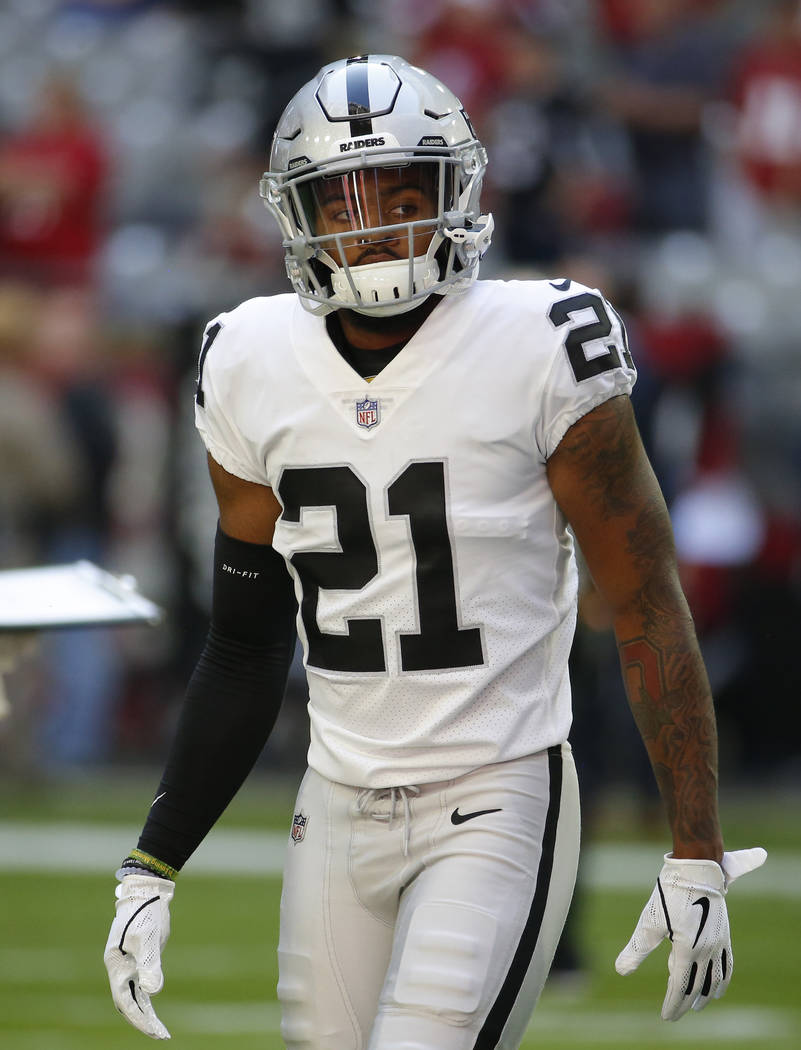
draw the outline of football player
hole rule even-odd
[[[724,896],[732,881],[764,860],[762,849],[724,853],[718,817],[715,721],[709,687],[678,578],[668,513],[641,444],[628,397],[636,376],[622,321],[600,292],[560,276],[539,281],[476,281],[494,224],[478,203],[487,156],[457,98],[430,74],[394,56],[369,54],[329,64],[291,100],[278,125],[260,194],[280,225],[292,293],[255,299],[215,318],[206,329],[197,372],[196,413],[219,506],[211,629],[188,690],[167,765],[139,841],[118,870],[117,909],[105,953],[115,1005],[132,1024],[154,1038],[169,1037],[149,998],[162,987],[161,961],[177,874],[239,788],[262,750],[279,708],[298,626],[309,687],[310,747],[288,839],[278,949],[282,1036],[289,1050],[455,1050],[518,1046],[547,975],[573,892],[579,845],[578,791],[568,738],[571,716],[567,663],[577,614],[574,535],[613,614],[625,685],[664,798],[673,839],[651,897],[616,965],[625,974],[667,936],[673,942],[663,1017],[674,1020],[724,994],[734,968]]]

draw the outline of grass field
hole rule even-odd
[[[797,1050],[801,1045],[801,952],[801,829],[798,807],[765,799],[749,808],[737,807],[727,829],[731,847],[763,844],[771,851],[767,867],[735,886],[729,899],[737,972],[725,1000],[670,1026],[658,1017],[666,979],[666,952],[659,950],[636,974],[624,979],[615,974],[612,961],[629,934],[650,887],[616,889],[608,874],[587,880],[582,896],[581,933],[587,969],[580,982],[547,986],[524,1045],[533,1050],[578,1050],[592,1046],[653,1050],[666,1047],[732,1047],[738,1050]],[[118,859],[116,837],[137,826],[151,783],[74,784],[55,792],[8,794],[2,817],[6,846],[0,849],[0,1046],[5,1050],[131,1050],[150,1045],[116,1014],[109,996],[101,957],[113,908],[113,869]],[[189,867],[181,878],[173,908],[173,933],[164,959],[167,985],[155,1003],[177,1049],[276,1050],[282,1046],[278,1030],[275,951],[280,880],[276,874],[245,874],[232,879],[202,868],[199,854],[196,874]],[[243,793],[221,823],[220,833],[248,832],[241,842],[258,841],[259,829],[279,829],[291,811],[291,787],[254,784]],[[10,859],[8,841],[37,825],[53,843],[52,859]],[[65,820],[82,822],[75,828],[63,828],[81,856],[81,827],[85,829],[84,872],[72,872],[56,848],[58,827]],[[624,846],[635,857],[653,855],[655,875],[663,843],[652,842],[640,850],[632,831]],[[109,852],[108,873],[88,849],[93,828]],[[607,861],[623,854],[608,840],[601,850]]]

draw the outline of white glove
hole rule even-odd
[[[170,930],[169,903],[176,887],[173,881],[155,876],[133,874],[124,876],[116,888],[116,916],[112,924],[104,955],[113,999],[117,1008],[133,1026],[155,1039],[170,1039],[169,1032],[156,1015],[149,997],[159,992],[164,982],[161,966],[161,952],[168,938]]]
[[[668,960],[669,978],[661,1015],[664,1020],[676,1021],[691,1007],[699,1011],[713,998],[720,998],[725,993],[733,972],[733,959],[725,897],[728,888],[735,879],[762,865],[767,857],[766,850],[757,848],[724,853],[721,865],[711,860],[675,859],[668,853],[654,890],[639,919],[633,935],[616,960],[615,967],[620,975],[630,974],[668,936],[673,943]]]

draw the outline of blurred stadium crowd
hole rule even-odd
[[[801,2],[788,0],[235,0],[4,0],[0,19],[0,568],[86,559],[137,577],[141,590],[168,610],[164,627],[62,632],[41,638],[37,655],[7,679],[12,711],[0,724],[0,762],[19,777],[159,758],[205,630],[215,506],[192,421],[194,364],[204,321],[250,296],[287,290],[279,239],[256,191],[276,119],[290,95],[327,60],[365,51],[400,53],[436,73],[459,94],[491,155],[485,205],[495,213],[497,234],[481,276],[569,276],[605,290],[625,317],[640,374],[635,400],[640,426],[671,508],[684,577],[717,698],[726,777],[798,783],[801,772],[798,638],[801,606]],[[590,781],[641,774],[642,760],[625,705],[606,617],[589,588],[574,656],[578,738],[596,758]],[[303,761],[305,727],[300,676],[296,674],[268,759],[275,764]]]

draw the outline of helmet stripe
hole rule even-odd
[[[369,115],[371,111],[369,92],[368,63],[368,56],[356,56],[347,60],[346,67],[346,86],[348,105],[348,112],[351,116],[350,125],[351,138],[372,134],[373,130],[372,120]]]

